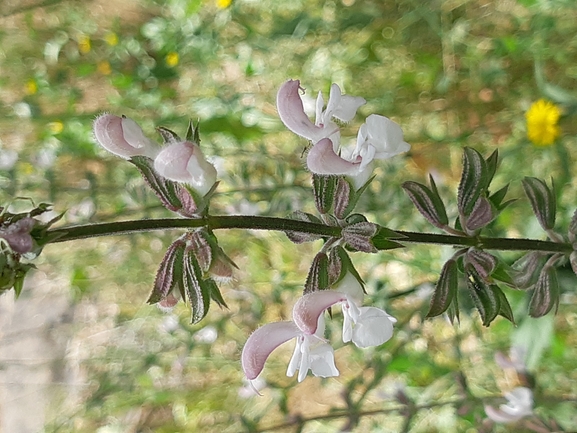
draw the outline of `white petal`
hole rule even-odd
[[[314,346],[309,352],[310,364],[310,368],[313,374],[318,377],[331,377],[338,376],[339,372],[335,365],[334,358],[334,349],[327,343],[323,343]]]
[[[340,106],[341,98],[342,93],[339,86],[333,82],[330,89],[329,99],[327,103],[327,107],[322,116],[321,122],[324,124],[328,123],[331,119],[335,110]]]
[[[295,373],[298,369],[301,363],[302,355],[301,347],[304,340],[304,336],[298,336],[296,339],[295,348],[292,356],[289,362],[287,369],[286,375],[289,377],[293,377]]]
[[[342,158],[335,153],[332,142],[327,138],[325,138],[316,143],[310,150],[307,156],[307,166],[310,171],[317,174],[330,175],[356,175],[360,173],[360,163],[353,163]]]
[[[390,339],[393,334],[393,322],[388,314],[384,311],[375,307],[361,307],[359,317],[354,326],[352,341],[358,347],[363,348],[381,345]]]
[[[284,321],[282,322],[275,322],[267,324],[257,329],[248,339],[242,351],[241,360],[242,368],[246,376],[250,380],[255,379],[263,369],[266,360],[272,351],[285,342],[302,334],[301,332],[292,321]]]
[[[332,113],[333,117],[345,122],[351,121],[354,117],[359,107],[360,107],[366,103],[365,99],[361,97],[357,97],[346,95],[342,95],[340,103],[336,110]]]
[[[340,292],[345,294],[352,298],[354,302],[358,304],[362,304],[364,296],[364,292],[363,287],[357,278],[353,273],[349,271],[345,275],[338,283],[333,286],[333,289]]]
[[[319,318],[324,311],[331,306],[339,302],[346,301],[346,295],[336,291],[328,290],[314,292],[303,296],[296,302],[293,308],[293,320],[297,327],[305,334],[311,335],[316,333],[319,322]]]
[[[129,118],[123,117],[121,122],[124,139],[132,146],[142,151],[144,155],[154,158],[159,153],[160,149],[157,144],[144,135],[143,131],[135,121]]]
[[[393,121],[383,116],[373,114],[366,119],[367,129],[367,142],[376,148],[375,159],[386,159],[407,151],[410,149],[410,145],[403,140],[403,133],[401,127]]]

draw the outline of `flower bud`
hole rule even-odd
[[[7,242],[14,252],[20,254],[24,254],[33,250],[34,242],[30,234],[35,224],[35,220],[30,217],[25,217],[0,230],[0,238],[3,238]]]
[[[171,144],[163,148],[154,161],[154,168],[159,174],[167,179],[188,184],[203,196],[207,194],[214,185],[216,181],[217,172],[214,166],[206,160],[199,146],[191,141],[184,141]]]
[[[145,136],[142,130],[133,120],[126,117],[121,117],[109,114],[102,114],[94,122],[93,127],[94,135],[98,143],[109,152],[126,159],[129,159],[134,156],[146,156],[151,158],[155,158],[159,151],[158,145],[156,143]]]

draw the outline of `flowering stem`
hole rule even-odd
[[[239,229],[289,231],[314,234],[326,237],[341,237],[341,228],[332,226],[284,218],[239,215],[237,216],[211,216],[195,219],[174,218],[135,220],[119,222],[80,225],[49,230],[49,235],[60,235],[50,243],[67,242],[86,238],[115,235],[120,235],[158,230],[199,228],[205,226],[213,230],[220,229]],[[420,233],[395,230],[405,238],[398,240],[402,243],[449,245],[460,247],[476,247],[489,250],[530,251],[539,251],[555,253],[568,253],[573,251],[572,245],[567,243],[527,239],[493,238],[476,236],[472,237],[427,233]]]

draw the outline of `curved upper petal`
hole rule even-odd
[[[324,138],[312,146],[307,156],[307,166],[310,171],[317,174],[328,175],[355,175],[360,173],[360,163],[347,161],[336,154],[333,148],[333,144],[330,139]]]
[[[323,132],[322,128],[315,126],[305,113],[303,104],[299,93],[300,87],[300,80],[289,80],[282,85],[277,94],[277,108],[279,116],[287,128],[296,134],[313,141],[319,141],[323,136]]]
[[[293,308],[293,320],[297,327],[305,334],[310,335],[314,334],[317,330],[319,319],[324,310],[337,303],[342,302],[347,300],[346,295],[342,293],[332,290],[324,290],[315,292],[302,296],[296,303]]]
[[[272,351],[285,342],[302,334],[298,327],[291,321],[282,321],[267,324],[257,329],[248,339],[242,351],[241,360],[242,368],[246,376],[250,380],[255,379],[261,372],[268,357]]]

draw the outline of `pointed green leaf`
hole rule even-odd
[[[511,322],[511,323],[515,324],[514,316],[510,305],[506,296],[500,288],[495,285],[491,285],[495,293],[500,299],[499,315],[505,318]]]

